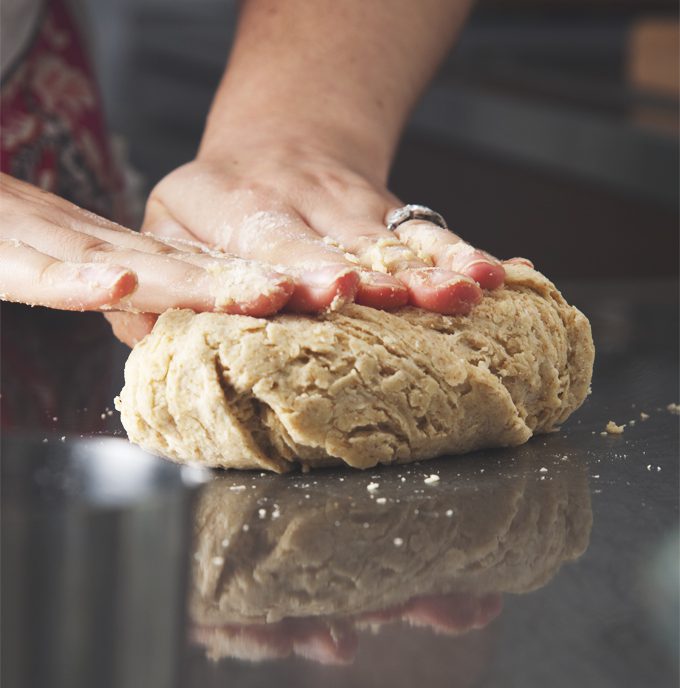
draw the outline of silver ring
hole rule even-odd
[[[386,222],[387,229],[390,231],[395,231],[399,225],[414,219],[427,221],[436,225],[444,229],[448,229],[447,223],[441,214],[423,205],[409,204],[393,210],[387,215]]]

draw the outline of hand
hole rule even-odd
[[[497,260],[469,246],[452,233],[422,222],[404,224],[393,234],[384,227],[388,211],[403,204],[386,190],[389,166],[407,115],[450,43],[470,4],[468,0],[455,3],[426,0],[416,6],[407,0],[388,3],[334,2],[247,0],[243,4],[234,48],[210,113],[197,159],[167,176],[150,194],[144,228],[156,235],[196,239],[245,258],[263,260],[292,271],[298,283],[287,307],[300,311],[317,311],[340,299],[382,308],[411,304],[443,313],[465,313],[481,299],[481,288],[495,288],[503,282],[504,270]]]
[[[242,5],[234,48],[210,113],[197,159],[166,176],[155,188],[148,201],[144,229],[158,236],[197,240],[244,258],[268,262],[295,276],[295,290],[286,308],[309,313],[349,300],[379,308],[393,308],[408,303],[442,313],[467,313],[482,297],[482,288],[496,289],[504,280],[504,268],[496,259],[471,247],[451,232],[420,222],[405,223],[393,234],[385,229],[386,214],[402,204],[385,187],[389,168],[406,117],[449,46],[470,5],[470,0],[377,3],[292,0],[246,0]]]
[[[403,224],[393,234],[385,228],[385,218],[390,210],[403,204],[380,183],[357,171],[344,159],[303,146],[281,145],[274,142],[250,140],[237,134],[229,137],[229,141],[248,141],[244,146],[233,145],[227,150],[202,150],[197,160],[171,173],[154,189],[148,201],[144,229],[154,235],[202,241],[239,256],[280,266],[296,278],[296,288],[286,308],[299,311],[318,311],[339,298],[379,308],[393,308],[408,303],[445,314],[465,314],[482,298],[482,288],[493,289],[503,283],[504,271],[499,261],[467,244],[451,232],[425,222],[413,221]]]
[[[411,221],[400,226],[393,234],[385,228],[385,218],[390,210],[403,204],[378,181],[373,181],[341,157],[302,146],[285,145],[269,140],[256,141],[251,133],[228,137],[244,143],[227,151],[217,148],[200,154],[198,159],[168,174],[152,192],[147,203],[143,231],[165,239],[199,241],[245,259],[265,262],[295,278],[294,291],[285,309],[300,312],[317,312],[334,304],[352,301],[376,308],[394,309],[407,303],[444,314],[466,314],[482,297],[482,288],[495,289],[504,281],[504,269],[498,260],[470,246],[451,232],[425,222]],[[138,317],[115,315],[109,317],[118,336],[126,342],[147,334],[151,326]]]
[[[293,290],[293,280],[269,268],[211,251],[197,244],[166,242],[138,234],[81,209],[55,196],[3,174],[0,178],[0,200],[3,208],[0,226],[0,295],[5,300],[68,310],[118,310],[133,313],[160,313],[170,308],[179,307],[256,315],[268,315],[280,309],[288,300]]]

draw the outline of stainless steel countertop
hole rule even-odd
[[[196,476],[133,449],[123,440],[81,440],[60,432],[2,439],[3,685],[10,686],[319,686],[503,686],[664,687],[678,684],[678,416],[666,407],[678,401],[677,284],[606,284],[566,288],[566,295],[591,317],[598,351],[592,396],[560,432],[535,438],[523,447],[358,473],[336,470],[301,475],[213,474],[195,491]],[[609,419],[626,426],[622,435],[601,435]]]

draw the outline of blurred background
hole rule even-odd
[[[424,203],[442,212],[460,235],[499,256],[527,255],[591,318],[598,354],[593,396],[567,435],[553,434],[526,446],[540,460],[542,451],[583,461],[591,475],[594,526],[590,549],[580,565],[564,572],[553,587],[509,604],[491,636],[483,637],[479,656],[463,648],[472,665],[481,656],[488,672],[484,686],[669,686],[677,674],[677,603],[674,592],[677,532],[677,424],[664,405],[677,402],[678,148],[678,12],[676,0],[482,0],[410,122],[393,168],[392,188],[404,201]],[[113,439],[85,452],[82,434],[123,432],[111,401],[121,388],[126,348],[115,342],[101,315],[42,311],[2,304],[2,333],[15,349],[2,345],[3,479],[2,579],[8,656],[20,660],[34,680],[74,674],[83,655],[105,688],[116,679],[105,660],[110,655],[127,672],[136,658],[159,672],[155,680],[127,685],[171,685],[164,672],[176,669],[146,651],[150,639],[175,662],[178,624],[183,624],[182,568],[176,559],[185,553],[187,494],[169,462],[134,473],[136,450],[115,448]],[[88,0],[95,55],[110,126],[128,161],[141,198],[163,175],[194,156],[212,97],[228,56],[236,18],[236,0]],[[228,664],[224,675],[194,647],[186,660],[192,686],[256,685],[251,665]],[[441,671],[450,665],[404,652],[407,663],[393,663],[395,645],[391,637],[375,647],[388,664],[364,662],[373,672],[370,685],[385,684],[383,669]],[[625,421],[644,409],[653,416],[621,437],[599,437],[608,418]],[[101,504],[108,492],[81,488],[90,484],[111,487],[139,486],[135,504]],[[341,685],[344,674],[305,673],[302,663],[290,671],[297,685]],[[5,443],[6,426],[30,439],[18,450]],[[128,481],[116,484],[102,467],[115,467]],[[458,656],[446,650],[456,677],[463,676]],[[12,310],[22,316],[22,329],[5,315]]]
[[[490,0],[479,2],[458,43],[415,112],[398,154],[392,177],[392,188],[404,201],[423,203],[440,210],[463,237],[501,257],[525,255],[552,278],[624,278],[677,276],[678,266],[678,4],[672,0]],[[97,38],[93,43],[111,128],[125,145],[140,186],[146,191],[167,172],[193,157],[213,94],[225,64],[235,26],[237,3],[233,0],[117,0],[89,0]]]

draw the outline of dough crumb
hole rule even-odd
[[[327,246],[338,249],[342,250],[343,252],[347,250],[339,244],[339,242],[332,238],[327,236],[322,237],[322,242]]]
[[[393,541],[395,546],[397,547],[401,547],[403,544],[403,539],[399,537],[395,537]]]
[[[440,481],[440,477],[436,474],[432,474],[423,480],[427,484],[435,484],[439,482]]]
[[[671,413],[676,415],[680,415],[680,404],[676,403],[671,403],[666,406],[667,410]]]
[[[374,482],[370,482],[366,487],[367,491],[372,493],[377,491],[379,488],[379,484]]]
[[[330,312],[339,311],[351,301],[345,296],[341,296],[340,294],[336,294],[330,304],[325,311]]]
[[[648,414],[644,412],[640,412],[640,419],[643,421],[645,421],[649,419],[650,418],[649,414]]]
[[[625,428],[625,424],[623,425],[618,425],[613,421],[610,420],[607,424],[605,429],[607,434],[622,434]]]

